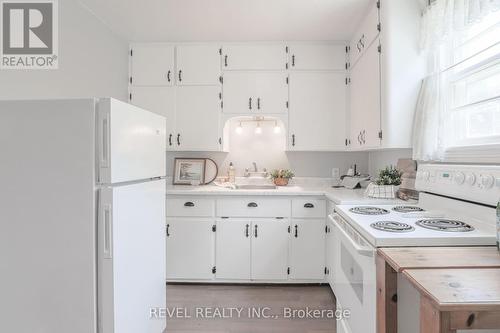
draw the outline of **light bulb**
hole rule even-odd
[[[260,123],[258,123],[256,128],[255,129],[255,134],[261,134],[262,132],[262,128],[260,127]]]
[[[276,123],[278,122],[275,122],[274,133],[277,134],[281,133],[281,127]]]
[[[237,127],[235,131],[236,131],[237,134],[241,134],[243,131],[242,125],[240,121],[240,123],[238,127]]]

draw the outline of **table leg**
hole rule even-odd
[[[377,333],[397,333],[397,273],[385,260],[382,256],[377,255],[376,262],[377,288]]]
[[[421,295],[420,308],[420,333],[456,333],[457,330],[451,329],[450,312],[442,312],[435,308],[434,304],[430,299],[423,295]]]

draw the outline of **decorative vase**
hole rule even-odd
[[[288,185],[289,179],[287,178],[283,178],[279,177],[281,178],[275,178],[274,180],[274,184],[277,186],[286,186]]]

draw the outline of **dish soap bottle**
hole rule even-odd
[[[229,166],[228,173],[228,181],[231,183],[235,183],[235,169],[232,162],[231,161]]]
[[[496,245],[497,243],[497,248],[500,252],[500,199],[497,204],[496,213],[496,232],[497,238]]]

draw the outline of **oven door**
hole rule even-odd
[[[350,310],[350,318],[345,319],[352,332],[376,333],[376,276],[375,261],[376,249],[373,247],[345,221],[338,214],[334,213],[328,216],[330,220],[334,221],[334,251],[336,258],[334,288],[337,299],[343,310]]]

